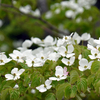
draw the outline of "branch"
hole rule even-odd
[[[27,14],[19,10],[19,9],[12,5],[4,4],[0,4],[1,7],[11,8],[16,10],[17,11],[21,14],[31,18],[39,20],[47,25],[50,29],[55,30],[55,31],[63,34],[64,35],[68,35],[68,33],[66,33],[60,30],[54,26],[50,23],[45,20],[41,17],[37,17],[30,14]]]

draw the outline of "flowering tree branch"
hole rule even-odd
[[[20,13],[17,14],[21,14],[34,19],[39,20],[47,25],[50,29],[63,34],[63,35],[67,35],[69,34],[65,32],[60,30],[56,27],[42,18],[41,16],[39,17],[34,16],[30,14],[27,14],[21,11],[16,7],[12,5],[4,4],[0,4],[1,7],[11,8],[14,9]]]

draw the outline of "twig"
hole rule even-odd
[[[21,14],[31,18],[39,20],[44,23],[51,29],[55,31],[63,34],[64,35],[68,35],[68,33],[66,33],[60,30],[54,26],[50,23],[45,20],[41,17],[37,17],[30,14],[27,14],[21,11],[16,7],[12,5],[4,4],[0,4],[0,6],[8,8],[12,8],[19,12]]]

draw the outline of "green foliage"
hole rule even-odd
[[[56,100],[55,95],[53,93],[49,93],[46,97],[45,100]]]
[[[79,79],[79,76],[76,70],[72,70],[70,73],[70,83],[73,84]]]
[[[85,93],[87,89],[87,80],[84,78],[82,78],[78,80],[77,85],[77,89],[79,93],[84,92]]]
[[[100,62],[98,61],[94,61],[92,64],[91,68],[91,72],[94,73],[96,73],[100,68]]]

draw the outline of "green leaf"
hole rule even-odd
[[[71,92],[70,97],[73,98],[76,96],[77,92],[77,88],[74,84],[72,88],[71,87]]]
[[[91,68],[91,72],[94,73],[96,73],[100,68],[100,61],[94,61],[92,64]]]
[[[7,95],[9,95],[9,88],[8,88],[4,90],[2,90],[0,98],[0,100],[7,100],[6,97],[7,99]]]
[[[22,68],[26,69],[30,68],[24,63],[19,63],[19,66],[20,64]]]
[[[55,95],[53,93],[49,93],[46,97],[45,100],[56,100]]]
[[[19,91],[15,90],[11,90],[10,93],[10,100],[18,100],[19,98],[19,93],[20,95]]]
[[[65,89],[65,96],[68,100],[70,98],[71,90],[71,86],[72,85],[68,84]]]
[[[96,72],[95,76],[96,74],[96,78],[100,78],[100,69]]]
[[[93,82],[95,78],[95,75],[90,75],[87,80],[87,85],[89,86],[93,85]]]
[[[70,72],[70,83],[73,84],[78,80],[79,76],[76,70],[74,70]]]
[[[66,87],[68,84],[69,83],[64,83],[60,85],[59,85],[56,90],[56,96],[57,100],[62,100],[63,96],[64,98],[64,92],[66,91],[64,91]]]
[[[78,80],[77,85],[78,92],[82,92],[80,91],[85,92],[86,92],[87,88],[87,82],[85,78],[80,78],[82,79]]]
[[[39,78],[36,74],[35,78],[34,76],[32,80],[31,86],[34,88],[39,85],[40,85],[40,76]]]
[[[98,94],[100,94],[100,79],[95,85],[95,89]]]

